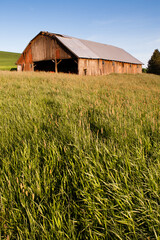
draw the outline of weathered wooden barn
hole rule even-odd
[[[32,39],[21,55],[17,62],[17,71],[47,71],[54,72],[75,73],[81,75],[104,75],[112,73],[133,73],[133,74],[142,72],[142,63],[124,50],[120,48],[114,46],[108,45],[86,40],[79,39],[63,35],[46,32],[40,32],[36,37]]]

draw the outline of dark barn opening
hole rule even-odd
[[[78,64],[76,60],[72,59],[63,59],[58,65],[58,72],[69,73],[73,73],[78,74]]]
[[[61,60],[57,60],[57,68],[58,72],[69,73],[73,73],[78,74],[78,64],[76,60],[72,59],[65,59]],[[42,71],[51,72],[55,72],[55,60],[46,60],[48,61],[44,61],[34,62],[34,71]]]
[[[44,61],[34,62],[34,71],[39,71],[54,72],[55,70],[55,65],[54,61],[50,60],[46,61]]]

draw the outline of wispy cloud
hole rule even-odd
[[[159,44],[160,42],[160,38],[156,38],[158,39],[155,39],[151,41],[150,41],[146,44],[150,45],[155,44]]]
[[[158,39],[155,40],[156,43],[160,43],[160,38]]]

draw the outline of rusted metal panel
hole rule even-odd
[[[56,59],[60,59],[60,49],[56,49]]]

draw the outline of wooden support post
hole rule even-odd
[[[61,61],[63,60],[59,60],[59,62],[57,62],[57,66]]]
[[[58,63],[56,57],[54,61],[55,63],[55,73],[59,72],[58,71],[58,64],[63,60],[59,60]]]
[[[76,64],[78,64],[78,60],[73,59]]]
[[[59,72],[58,71],[57,62],[57,57],[56,53],[57,45],[56,40],[54,40],[55,44],[55,50],[54,55],[55,53],[55,60],[54,58],[55,62],[55,73]]]
[[[58,71],[58,67],[56,66],[58,66],[56,56],[55,58],[55,73],[59,72]]]

